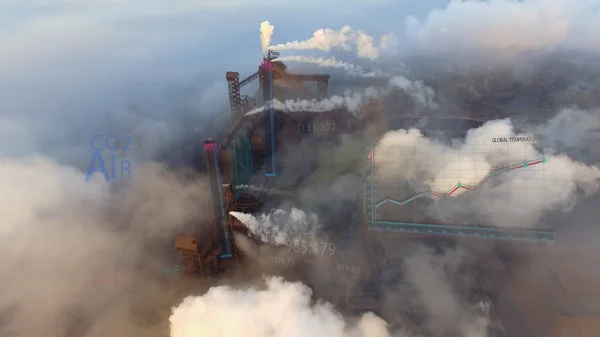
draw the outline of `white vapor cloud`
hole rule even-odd
[[[235,289],[225,286],[213,287],[205,295],[196,297],[192,296],[185,298],[181,304],[173,309],[170,319],[172,337],[190,337],[205,336],[224,337],[235,336],[258,337],[282,337],[286,336],[307,337],[391,337],[387,323],[373,313],[365,313],[356,324],[346,323],[340,313],[336,311],[330,303],[324,302],[311,303],[312,290],[300,282],[290,283],[279,277],[265,277],[266,289],[260,290],[255,288],[245,289]],[[232,325],[232,317],[235,321]]]
[[[263,53],[266,52],[270,44],[270,41],[274,30],[274,26],[269,23],[269,21],[265,21],[261,23],[260,28],[260,34],[261,42]]]
[[[376,59],[380,56],[382,49],[388,48],[391,36],[383,36],[379,44],[376,43],[373,37],[360,30],[356,31],[351,27],[346,25],[338,31],[328,28],[324,29],[320,29],[314,32],[312,37],[306,40],[300,41],[299,40],[271,46],[269,48],[275,50],[312,50],[314,49],[328,52],[335,48],[340,48],[346,51],[350,51],[355,46],[358,57],[372,60]]]
[[[375,72],[365,72],[360,66],[352,64],[342,61],[338,60],[334,57],[327,58],[319,57],[313,57],[307,56],[296,55],[292,56],[287,56],[276,59],[280,61],[285,61],[298,62],[312,64],[325,68],[335,68],[342,69],[350,75],[354,76],[367,77],[373,77],[377,76]],[[378,75],[381,76],[382,74]]]
[[[487,337],[491,320],[489,316],[489,303],[484,301],[468,302],[460,295],[460,290],[469,289],[473,284],[453,285],[453,279],[466,264],[475,262],[465,251],[448,249],[437,255],[427,248],[419,247],[416,251],[402,259],[406,277],[404,283],[388,295],[390,302],[395,308],[407,306],[423,312],[423,323],[416,330],[402,323],[391,325],[370,311],[352,320],[345,319],[330,303],[319,299],[312,300],[313,291],[301,282],[290,282],[280,277],[263,276],[265,286],[244,287],[214,286],[201,296],[188,296],[179,305],[172,308],[170,336],[185,337],[205,336],[224,337],[241,335],[251,337],[279,337],[290,336],[305,337],[420,337],[425,336],[442,337],[453,331],[462,337]],[[236,324],[230,324],[233,316]]]
[[[256,217],[252,215],[239,212],[230,212],[230,214],[241,222],[249,229],[250,233],[259,237],[264,242],[279,245],[285,245],[288,238],[302,234],[315,234],[320,228],[318,216],[312,212],[307,214],[300,209],[292,208],[290,212],[279,209],[274,210],[269,214],[263,214]]]
[[[344,97],[335,95],[325,99],[321,100],[314,99],[310,100],[287,100],[284,102],[277,100],[273,100],[273,108],[276,110],[280,110],[286,112],[297,112],[301,111],[314,112],[324,112],[346,107],[352,112],[356,113],[364,102],[363,94],[359,93],[352,93],[348,90]],[[245,115],[251,115],[264,111],[265,107],[260,107],[250,111]],[[369,92],[374,93],[374,91],[366,91]]]
[[[372,99],[378,98],[393,93],[396,89],[400,89],[412,98],[418,105],[422,109],[426,108],[437,109],[438,107],[434,100],[435,92],[421,81],[411,81],[402,76],[394,76],[389,81],[389,87],[382,89],[377,89],[373,87],[369,87],[363,92],[353,92],[346,90],[343,97],[336,95],[320,100],[315,99],[309,100],[287,100],[284,102],[277,100],[273,100],[273,109],[288,112],[298,112],[302,111],[311,112],[324,112],[346,107],[351,113],[360,116],[361,107]],[[264,111],[269,105],[268,101],[265,106],[258,107],[246,113],[246,115],[252,115]]]

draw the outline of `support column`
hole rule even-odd
[[[219,164],[219,156],[215,141],[209,138],[204,144],[204,147],[209,177],[213,208],[213,213],[217,235],[217,241],[219,244],[222,253],[221,258],[230,257],[232,251],[231,247],[230,234],[226,222],[225,208],[223,203],[222,186]]]

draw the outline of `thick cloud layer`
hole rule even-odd
[[[600,40],[598,34],[599,20],[599,11],[598,2],[594,0],[571,1],[565,0],[540,0],[518,1],[492,0],[490,1],[451,1],[443,10],[433,10],[422,22],[412,16],[406,18],[406,27],[408,35],[427,51],[459,53],[465,56],[469,53],[484,52],[488,57],[495,53],[494,58],[513,56],[518,52],[547,51],[559,47],[566,47],[600,52]]]
[[[18,160],[1,158],[0,198],[2,202],[0,236],[6,241],[0,248],[0,254],[6,258],[0,276],[0,287],[3,295],[0,301],[0,314],[8,318],[0,329],[3,335],[29,336],[33,335],[64,336],[72,333],[81,336],[99,336],[105,334],[136,333],[151,336],[160,335],[160,330],[153,326],[160,323],[156,318],[160,309],[154,305],[169,302],[164,290],[149,298],[147,294],[160,287],[163,281],[157,273],[157,268],[178,263],[177,254],[171,249],[174,235],[181,230],[193,231],[192,223],[204,216],[204,210],[197,207],[198,202],[207,202],[209,197],[203,192],[206,187],[203,179],[196,179],[184,181],[159,164],[145,164],[138,167],[128,186],[119,186],[118,180],[109,185],[100,178],[86,183],[82,172],[40,156],[32,156]],[[132,300],[139,296],[145,296],[144,303],[155,303],[140,312]],[[104,283],[91,286],[91,282],[116,277],[118,281],[111,285]],[[138,324],[140,319],[149,323]]]

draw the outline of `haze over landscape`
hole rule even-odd
[[[11,0],[0,3],[0,124],[0,255],[6,258],[0,272],[0,336],[94,337],[99,336],[246,337],[494,337],[507,328],[517,337],[534,337],[519,320],[498,315],[498,300],[487,293],[503,294],[521,256],[532,264],[548,262],[548,255],[510,243],[493,243],[457,238],[455,243],[426,244],[416,239],[404,239],[400,245],[388,234],[374,238],[390,255],[390,263],[366,259],[361,203],[367,147],[373,143],[379,198],[408,196],[425,191],[447,191],[459,183],[474,187],[496,168],[544,158],[544,165],[493,178],[482,191],[464,191],[410,208],[422,219],[503,227],[554,230],[554,250],[582,256],[563,263],[582,272],[588,280],[600,280],[600,269],[594,261],[600,257],[600,54],[600,0],[452,0],[245,1],[157,0]],[[328,98],[273,100],[274,109],[283,114],[322,114],[341,108],[365,126],[356,133],[341,135],[332,142],[309,136],[284,155],[297,161],[279,175],[278,185],[265,191],[278,197],[257,213],[231,212],[247,229],[250,236],[233,233],[244,262],[209,278],[186,279],[182,273],[157,275],[157,267],[177,265],[180,257],[173,244],[175,236],[186,233],[207,237],[213,197],[202,144],[209,136],[220,141],[232,128],[225,71],[238,71],[242,79],[255,72],[267,50],[280,52],[279,60],[296,73],[330,73]],[[94,135],[133,136],[133,152],[101,150],[108,168],[112,154],[131,162],[130,175],[107,183],[99,172],[84,181],[94,153]],[[300,268],[276,267],[264,261],[281,255],[291,239],[304,235],[316,242],[336,242],[331,261],[314,252]],[[485,121],[453,139],[431,135],[435,118],[476,114]],[[339,305],[357,287],[376,288],[381,295],[381,310],[352,312]],[[378,281],[366,284],[333,268],[331,263],[361,266],[361,277],[376,279],[365,266],[383,265]],[[494,137],[530,137],[536,141],[520,144],[517,151],[491,143]],[[385,205],[380,214],[391,217],[407,214]],[[115,283],[90,286],[91,281],[119,275]],[[403,150],[418,146],[429,149],[418,156]],[[257,116],[266,109],[260,105],[246,114]],[[589,312],[600,313],[600,307],[590,299]],[[549,292],[543,296],[560,303],[559,295]],[[379,115],[373,119],[369,104],[376,104]],[[461,170],[461,178],[446,174],[448,170]],[[246,185],[247,190],[263,191],[262,186]],[[453,157],[437,167],[440,156]],[[407,116],[416,122],[397,123]],[[532,267],[531,275],[546,275]]]

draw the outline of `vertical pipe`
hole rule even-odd
[[[223,186],[221,182],[220,172],[219,165],[219,157],[217,152],[215,149],[214,153],[215,159],[216,172],[218,191],[218,200],[220,207],[221,215],[220,228],[223,234],[222,237],[224,239],[224,243],[221,247],[225,246],[225,254],[221,254],[220,257],[223,258],[232,257],[231,248],[231,244],[229,232],[227,225],[225,210],[223,202],[223,198],[222,193]]]
[[[269,108],[263,112],[263,118],[265,130],[265,173],[266,176],[275,176],[275,141],[274,118],[273,93],[273,71],[272,73],[273,65],[271,61],[264,61],[262,64],[263,81],[268,83],[263,83],[263,97],[264,101],[269,102]],[[266,153],[270,153],[270,157],[266,155]]]
[[[226,224],[225,210],[223,205],[221,177],[220,176],[219,159],[216,142],[209,138],[204,144],[204,148],[206,157],[207,167],[209,173],[213,210],[213,214],[215,222],[217,241],[218,242],[222,252],[225,251],[225,254],[221,255],[221,257],[227,257],[231,256],[231,246],[229,234]]]
[[[273,77],[272,64],[271,69],[269,73],[269,77],[270,77],[269,81],[270,95],[270,113],[271,135],[271,152],[272,170],[271,172],[273,176],[276,174],[275,159],[275,141],[274,118],[274,105],[273,82]]]
[[[218,189],[219,187],[217,180],[216,157],[215,158],[216,148],[216,144],[212,139],[208,139],[204,144],[205,155],[209,177],[210,186],[212,202],[213,210],[213,216],[215,221],[217,241],[220,243],[221,241],[220,235],[221,231],[219,227],[221,214],[220,209],[218,197],[219,197]]]

